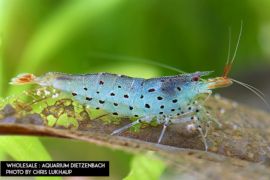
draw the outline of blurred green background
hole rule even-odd
[[[243,33],[236,59],[231,76],[251,84],[263,90],[269,98],[270,87],[269,83],[270,71],[270,0],[223,0],[219,1],[213,0],[146,0],[57,0],[0,0],[0,98],[20,92],[27,87],[13,87],[8,84],[9,80],[18,73],[29,72],[39,75],[51,71],[56,71],[70,73],[90,73],[103,71],[142,77],[151,77],[165,75],[174,75],[176,72],[159,67],[133,60],[132,58],[148,59],[178,68],[187,72],[210,70],[215,70],[214,76],[221,74],[227,57],[228,45],[228,28],[232,27],[232,49],[234,49],[242,20],[243,22]],[[118,151],[114,151],[85,143],[47,138],[42,138],[41,140],[53,160],[79,159],[94,160],[103,160],[110,159],[112,163],[112,179],[118,179],[124,177],[128,174],[131,155]],[[232,99],[266,109],[264,104],[257,98],[245,89],[236,86],[217,91]]]

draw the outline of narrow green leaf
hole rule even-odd
[[[0,149],[2,150],[16,160],[27,160],[29,161],[34,160],[52,160],[49,154],[44,147],[37,137],[16,136],[15,136],[1,136],[0,139]]]
[[[96,0],[84,0],[80,1],[70,1],[49,18],[46,22],[44,22],[38,30],[37,30],[25,51],[22,60],[22,64],[18,66],[18,72],[27,71],[36,71],[37,67],[42,65],[43,62],[55,52],[57,52],[61,47],[74,38],[82,27],[87,26],[91,23],[91,20],[97,17],[105,12],[106,14],[110,8],[114,7],[120,0],[102,0],[104,1]]]
[[[41,177],[36,177],[37,180],[60,180],[63,178],[59,177],[50,177],[52,176],[48,177],[43,177],[39,176]]]
[[[127,177],[124,178],[124,180],[132,180],[143,179],[154,180],[159,179],[164,170],[165,170],[166,166],[163,162],[151,154],[146,154],[148,155],[138,155],[134,156],[134,157],[131,164],[131,170]]]
[[[3,21],[3,17],[1,14],[0,19],[0,97],[3,96],[3,82],[4,78],[3,69],[3,41],[2,43],[3,39],[2,35]],[[0,1],[0,12],[3,12],[3,1]]]
[[[3,61],[2,57],[1,42],[1,36],[0,39],[0,97],[4,96],[3,95],[3,82],[4,78],[3,69]]]
[[[37,137],[7,136],[1,136],[0,139],[0,160],[3,160],[3,154],[7,154],[11,156],[14,160],[18,160],[18,161],[22,160],[27,161],[43,161],[41,160],[47,161],[51,161],[52,159],[40,141]],[[36,179],[41,180],[50,179],[59,180],[63,179],[60,177],[36,177]]]
[[[6,154],[4,150],[0,149],[0,161],[5,159],[5,156]]]
[[[122,63],[124,64],[116,65],[109,65],[111,66],[105,65],[104,66],[97,68],[95,68],[95,71],[100,72],[108,72],[118,74],[122,74],[127,75],[133,77],[140,77],[147,78],[156,77],[160,75],[161,73],[158,69],[152,66],[148,65],[135,64],[127,63]],[[89,69],[89,72],[93,72],[93,70]],[[138,69],[141,71],[139,75],[138,73]]]

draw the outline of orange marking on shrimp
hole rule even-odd
[[[37,77],[32,74],[27,73],[25,74],[20,74],[16,77],[11,80],[10,84],[20,85],[32,83],[35,81],[36,78]]]
[[[225,78],[227,78],[230,71],[231,71],[232,66],[231,62],[230,64],[228,64],[224,67],[224,71],[223,76]]]

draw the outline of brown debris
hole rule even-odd
[[[209,111],[217,117],[222,126],[221,128],[211,125],[207,138],[209,148],[209,152],[205,152],[203,143],[199,133],[195,131],[191,132],[187,129],[187,124],[179,124],[169,126],[162,141],[162,145],[157,145],[156,143],[162,129],[161,125],[156,126],[142,125],[138,133],[130,130],[123,133],[119,136],[110,136],[109,134],[114,130],[126,124],[132,122],[128,119],[124,119],[116,123],[109,123],[105,124],[102,118],[93,118],[87,109],[82,106],[78,108],[71,99],[60,99],[55,101],[52,105],[48,105],[43,108],[40,114],[32,112],[17,113],[16,104],[8,104],[1,108],[0,113],[0,134],[7,134],[42,135],[78,139],[105,146],[112,148],[117,148],[133,152],[144,152],[148,150],[156,151],[165,160],[185,173],[189,173],[194,171],[203,173],[203,177],[211,176],[219,179],[224,171],[228,172],[226,178],[231,178],[252,177],[257,178],[266,175],[270,176],[270,172],[266,170],[270,163],[270,115],[264,112],[239,105],[237,106],[232,102],[225,99],[216,99],[212,98],[207,104]],[[48,126],[48,117],[52,116],[57,119],[65,114],[68,117],[73,118],[78,121],[78,126],[70,125],[66,127],[57,125],[52,126]],[[195,173],[197,178],[202,175]],[[261,162],[259,165],[253,162]],[[80,108],[80,111],[75,110]],[[256,170],[249,170],[253,168]]]

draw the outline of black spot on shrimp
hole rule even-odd
[[[145,104],[145,108],[150,108],[150,105],[149,104]]]
[[[91,97],[87,97],[85,98],[87,101],[91,101],[93,99]]]
[[[151,88],[147,91],[150,92],[154,92],[156,90],[153,88]]]
[[[105,102],[106,101],[99,100],[100,105],[101,104],[104,104]]]

